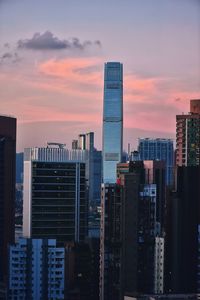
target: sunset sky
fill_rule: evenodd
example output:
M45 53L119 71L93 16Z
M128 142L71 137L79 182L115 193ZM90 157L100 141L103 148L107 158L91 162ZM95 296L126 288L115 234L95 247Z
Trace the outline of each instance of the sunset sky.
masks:
M103 76L104 62L111 61L118 61L123 63L124 67L124 149L129 141L133 149L137 144L138 137L175 137L175 115L189 110L189 99L200 98L200 0L61 0L0 0L0 114L7 114L17 117L18 123L18 133L17 150L22 151L24 147L37 146L44 146L47 141L64 142L70 148L72 139L76 138L79 133L94 131L97 148L101 148L102 115L103 95Z

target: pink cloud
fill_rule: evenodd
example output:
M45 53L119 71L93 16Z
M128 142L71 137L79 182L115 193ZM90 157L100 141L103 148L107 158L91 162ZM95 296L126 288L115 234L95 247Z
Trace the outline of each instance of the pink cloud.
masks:
M63 122L74 124L80 122L86 125L89 131L95 128L101 128L102 124L103 88L103 61L98 58L69 58L57 60L53 59L45 61L35 65L32 69L27 67L23 69L4 72L0 73L0 83L2 88L0 92L1 102L1 112L15 115L21 125L20 131L23 125L31 127L27 124L45 123L47 128L51 122L57 125L60 129L67 128L67 124L63 128ZM184 81L172 78L157 77L149 78L143 77L136 74L124 74L124 128L137 128L148 131L171 133L174 134L175 130L175 115L189 110L189 98L200 98L200 90L194 88L189 84L186 86ZM79 131L84 131L84 125ZM12 85L12 89L7 88ZM69 130L73 130L71 126Z
M97 71L87 72L83 72L90 68L94 67L98 65L103 62L99 59L95 58L86 59L88 58L68 58L70 59L56 60L51 60L41 63L38 67L39 72L43 74L55 77L64 78L66 81L80 83L84 83L86 82L91 84L95 84L99 82L102 78L101 73Z

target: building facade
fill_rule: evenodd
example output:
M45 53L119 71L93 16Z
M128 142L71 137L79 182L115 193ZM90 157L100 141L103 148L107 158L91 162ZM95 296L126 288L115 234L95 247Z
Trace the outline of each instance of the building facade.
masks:
M0 116L0 283L4 282L5 285L7 278L7 256L8 258L7 250L9 243L14 243L14 234L15 226L14 221L15 199L15 179L16 157L16 119L11 117L4 116Z
M183 166L177 168L177 182L175 191L171 191L167 197L167 219L165 241L165 251L166 255L165 260L165 289L166 293L189 293L187 294L197 293L200 289L199 262L199 243L200 205L199 201L200 197L200 166Z
M85 170L85 158L84 151L69 151L65 149L55 148L30 148L25 150L24 161L24 196L23 219L23 236L35 238L48 238L57 239L58 245L62 245L67 241L83 241L87 233L87 221L88 203L86 195Z
M64 248L58 248L56 245L56 240L46 239L25 239L21 238L17 244L12 244L9 248L9 299L18 300L23 300L27 299L34 300L43 300L47 299L58 300L64 299L64 285L65 275L64 262L65 252Z
M121 162L122 157L123 137L123 65L118 62L109 62L105 64L104 77L104 92L103 115L103 143L102 141L103 149L102 157L103 163L103 175L102 181L105 183L116 183L116 167L118 162Z
M134 160L127 163L119 163L117 166L117 177L119 177L121 173L122 174L127 174L125 173L133 172L136 167L142 165L143 167L143 171L141 171L141 180L146 184L156 184L156 219L157 225L160 229L159 232L162 233L164 224L164 220L165 198L165 161L147 160L142 161L138 160Z
M177 115L176 118L176 166L192 166L199 165L200 161L200 100L190 100L190 113L188 114Z
M173 140L169 139L163 139L159 138L155 139L145 138L140 138L139 141L138 149L139 155L141 160L160 160L165 161L166 167L166 184L169 185L173 185L174 181L173 169L174 167L174 157Z
M154 293L157 294L163 294L164 292L164 252L164 238L162 237L156 237L155 240L155 245L154 264L155 268L154 277Z
M66 287L65 300L76 300L78 299L85 300L91 299L92 300L99 300L99 239L93 238L87 238L85 242L79 243L68 243L66 247Z
M126 164L119 164L117 184L102 184L102 202L101 207L102 211L101 220L100 253L100 300L112 300L122 300L125 293L134 293L138 294L147 293L154 293L155 287L155 274L161 273L159 267L155 268L155 252L157 231L156 212L156 195L157 191L156 184L145 184L145 171L143 162L138 161L131 164L127 173Z

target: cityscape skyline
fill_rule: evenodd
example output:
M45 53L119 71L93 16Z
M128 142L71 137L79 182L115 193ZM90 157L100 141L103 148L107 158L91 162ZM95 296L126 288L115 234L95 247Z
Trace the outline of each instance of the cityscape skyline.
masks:
M18 139L17 151L23 151L24 147L44 146L47 141L60 141L67 144L68 149L73 136L80 134L80 126L84 132L95 131L97 149L101 147L101 134L103 86L103 64L107 61L121 61L124 66L124 148L130 142L133 149L138 137L152 137L175 138L175 115L188 112L189 99L199 98L199 3L195 1L169 1L162 3L156 0L145 2L129 1L125 4L118 1L117 5L111 0L108 5L104 0L101 4L87 0L83 6L80 1L72 2L59 1L59 6L52 1L48 2L48 11L46 15L46 1L43 3L27 1L16 2L0 1L1 36L0 59L1 113L14 115L18 120ZM60 18L54 18L54 11ZM121 14L127 18L120 18ZM93 21L93 27L89 26Z
M0 179L0 299L67 300L115 300L186 299L197 300L200 296L200 96L200 2L196 0L134 0L86 1L24 0L16 1L0 0Z

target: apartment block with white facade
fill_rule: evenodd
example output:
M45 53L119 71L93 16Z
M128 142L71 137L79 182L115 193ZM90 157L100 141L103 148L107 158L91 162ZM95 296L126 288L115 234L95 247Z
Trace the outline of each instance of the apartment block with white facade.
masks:
M64 248L58 248L56 245L56 240L50 239L29 239L21 238L18 243L14 244L9 247L9 280L8 289L9 299L16 300L30 299L35 300L40 300L49 299L53 300L64 299L64 283L65 273L64 262L65 252Z

